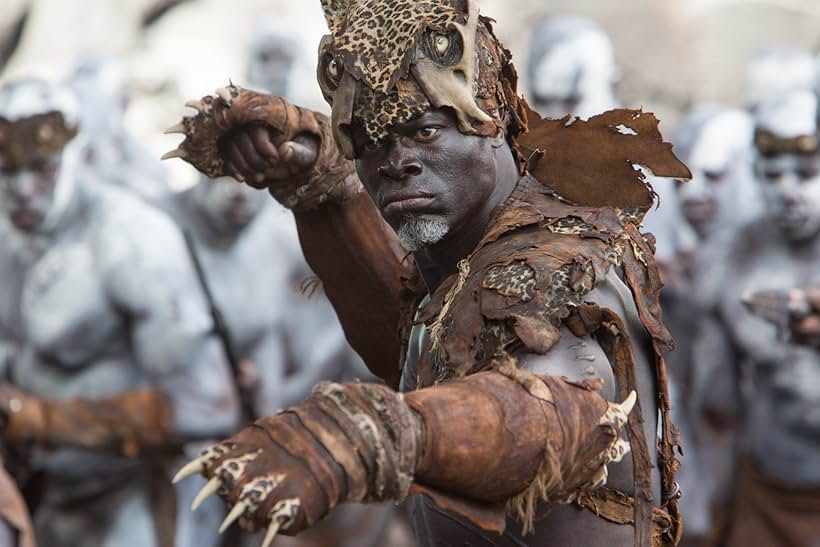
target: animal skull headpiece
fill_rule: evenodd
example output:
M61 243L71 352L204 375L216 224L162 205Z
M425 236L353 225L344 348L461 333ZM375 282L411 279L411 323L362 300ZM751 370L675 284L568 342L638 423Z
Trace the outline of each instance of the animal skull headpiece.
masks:
M318 79L325 98L331 106L334 136L342 151L349 159L355 156L350 130L355 125L361 126L371 141L377 142L385 138L389 127L412 120L431 108L451 107L457 115L461 132L490 137L505 127L510 140L527 128L523 105L517 96L517 76L508 52L493 34L490 20L479 15L476 0L321 0L331 34L322 39L319 54Z

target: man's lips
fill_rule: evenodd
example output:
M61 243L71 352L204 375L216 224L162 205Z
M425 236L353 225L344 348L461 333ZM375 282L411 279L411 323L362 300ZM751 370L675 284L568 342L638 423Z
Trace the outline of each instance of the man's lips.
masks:
M28 209L20 209L13 213L12 220L15 225L22 228L31 228L39 222L41 217L40 214L35 211Z
M408 194L404 195L398 195L385 197L382 201L382 209L385 214L397 214L406 213L424 208L433 202L434 198L426 194Z

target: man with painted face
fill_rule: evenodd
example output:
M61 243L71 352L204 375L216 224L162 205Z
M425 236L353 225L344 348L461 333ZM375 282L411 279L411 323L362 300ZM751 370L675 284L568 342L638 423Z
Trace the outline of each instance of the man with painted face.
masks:
M738 471L726 539L729 546L810 545L820 543L820 477L817 466L820 387L820 356L815 348L798 344L796 339L787 335L788 324L778 327L764 319L755 303L768 291L785 291L820 285L820 148L818 144L818 99L812 92L796 91L761 104L756 111L754 170L766 207L763 217L740 230L718 275L725 283L720 287L717 312L723 331L715 336L731 342L722 352L712 345L712 360L725 365L711 377L724 380L710 387L711 407L726 415L740 417L740 461L735 464ZM729 363L738 362L737 371Z
M534 32L529 50L528 75L530 89L529 96L531 107L545 117L560 118L568 114L586 118L613 108L618 103L614 89L618 79L618 74L613 45L607 33L593 20L577 16L559 16L546 19Z
M410 2L322 2L331 32L321 43L318 80L332 108L331 119L272 97L230 86L194 104L200 112L174 128L187 135L178 149L165 157L183 157L211 176L228 174L268 190L295 213L305 256L322 281L353 346L387 385L321 383L304 402L258 422L209 450L178 473L178 479L202 472L209 480L200 497L219 492L232 506L225 525L237 521L265 531L265 547L281 532L292 535L312 525L342 502L400 500L413 493L418 540L423 545L673 545L679 537L674 471L676 467L662 354L673 343L661 321L657 298L660 282L650 243L635 225L652 203L652 193L634 164L644 165L657 175L686 178L688 172L662 140L652 115L619 110L575 124L540 119L517 97L515 68L474 2Z
M9 376L14 384L0 384L0 408L3 442L31 445L31 467L42 479L42 490L34 517L39 543L51 546L173 546L173 491L163 486L168 459L174 457L184 440L213 438L231 431L237 420L237 405L221 350L211 335L210 318L179 232L169 219L134 196L105 184L92 184L81 169L83 151L74 96L66 88L36 80L23 80L0 85L0 209L11 225L4 233L0 275L4 284L0 321L18 349L13 356Z

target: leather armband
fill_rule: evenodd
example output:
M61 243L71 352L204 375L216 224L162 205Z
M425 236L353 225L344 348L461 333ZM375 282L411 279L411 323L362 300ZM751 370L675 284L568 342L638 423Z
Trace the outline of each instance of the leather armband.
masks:
M606 483L607 463L620 460L630 449L619 434L634 403L634 395L621 405L608 403L596 391L600 384L591 383L575 384L561 378L537 376L516 370L513 378L497 372L481 373L407 394L406 401L421 417L424 427L424 442L416 479L418 483L449 495L490 504L506 502L507 506L524 524L525 532L531 528L536 504L540 502L569 503L581 492Z
M12 441L28 441L50 446L70 446L98 450L113 450L132 457L147 449L163 447L175 440L172 425L172 412L170 400L162 391L154 389L127 392L113 398L98 400L79 398L62 401L49 401L23 395L9 414L5 437Z

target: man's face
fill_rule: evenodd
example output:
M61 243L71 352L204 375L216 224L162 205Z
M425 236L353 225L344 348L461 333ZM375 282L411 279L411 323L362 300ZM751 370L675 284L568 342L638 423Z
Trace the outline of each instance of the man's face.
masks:
M202 181L194 190L196 203L199 209L206 218L211 226L215 227L220 233L228 235L238 233L248 226L261 210L266 200L266 194L247 186L240 184L229 178Z
M352 132L357 154L357 169L364 186L384 217L410 250L417 250L437 243L450 233L456 232L483 210L495 188L496 170L493 145L495 139L462 134L459 130L457 119L449 109L429 110L418 118L392 128L387 138L376 145L369 143L363 130L357 129Z
M62 152L56 152L44 160L22 169L0 168L0 209L11 221L14 226L23 232L32 232L40 228L48 215L55 205L57 181L62 161Z
M283 96L288 94L288 85L291 74L291 70L295 61L292 51L292 45L286 43L282 40L272 40L259 44L252 50L248 76L253 85L261 86L269 93Z
M798 241L813 237L820 232L820 154L785 153L768 157L758 156L755 166L757 177L761 184L764 197L772 212L774 218L790 239Z

